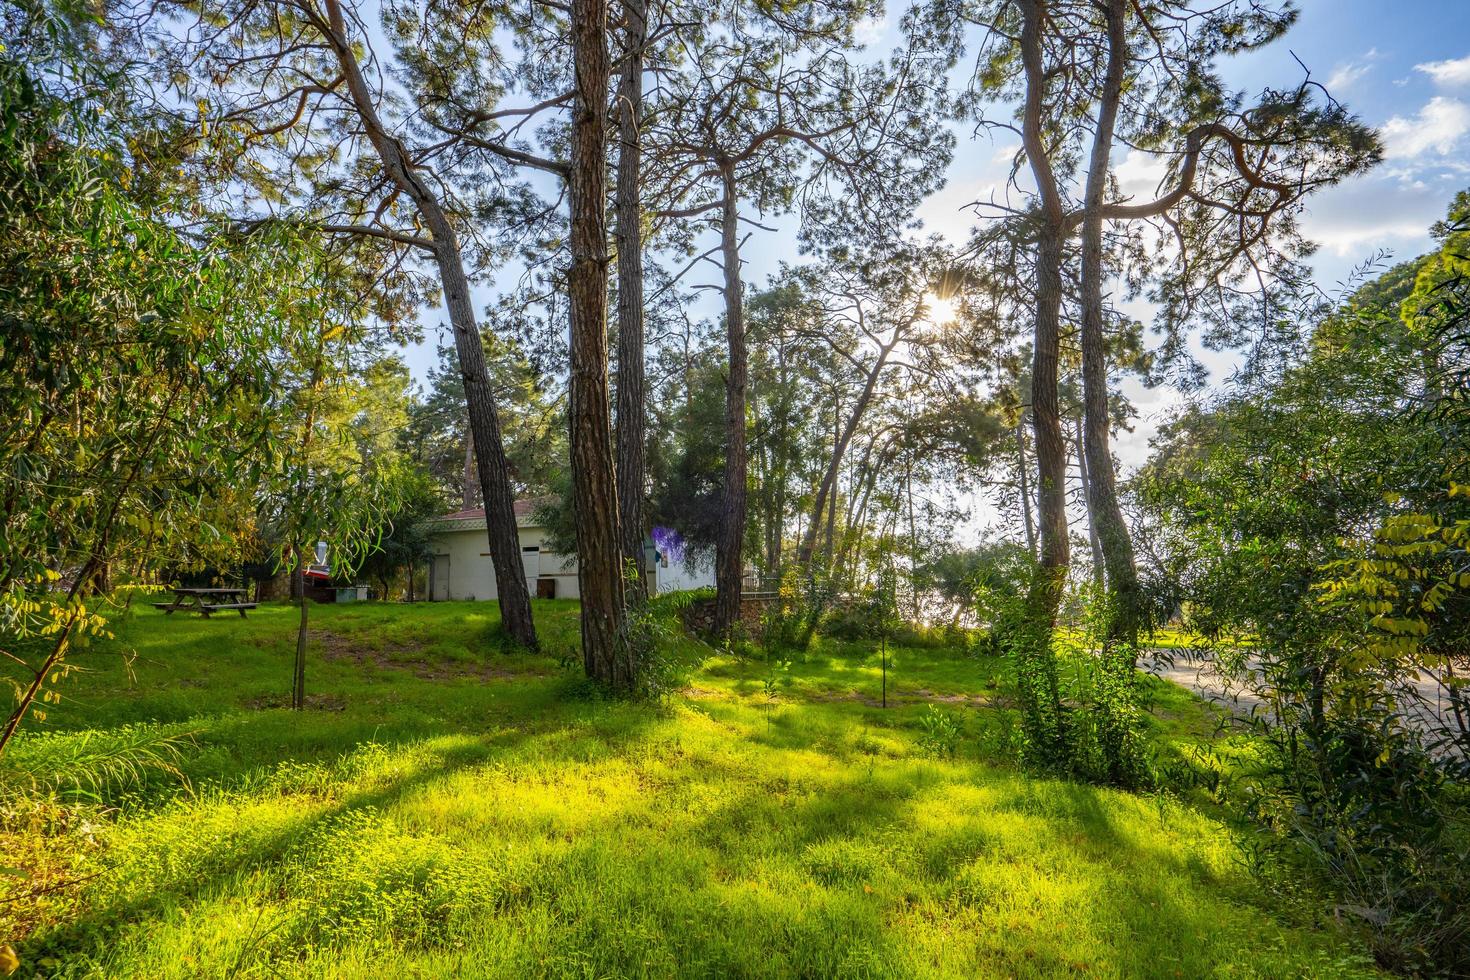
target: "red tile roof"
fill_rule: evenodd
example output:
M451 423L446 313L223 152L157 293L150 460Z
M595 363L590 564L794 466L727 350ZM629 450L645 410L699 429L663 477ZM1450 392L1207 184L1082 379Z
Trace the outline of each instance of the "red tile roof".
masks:
M551 500L547 496L538 498L530 498L518 499L513 502L513 513L516 518L520 519L532 517L536 509ZM437 519L447 521L470 520L483 520L485 516L485 508L474 508L461 510L443 515Z

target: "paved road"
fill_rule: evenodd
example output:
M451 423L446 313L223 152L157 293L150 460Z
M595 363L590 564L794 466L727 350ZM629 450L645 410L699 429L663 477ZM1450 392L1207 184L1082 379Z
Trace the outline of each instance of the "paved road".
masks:
M1168 651L1154 650L1145 653L1139 662L1145 670L1193 691L1208 701L1219 705L1232 713L1242 717L1248 716L1253 707L1263 704L1262 699L1240 689L1238 685L1230 685L1215 670L1212 660L1188 660L1176 650L1172 663L1167 656Z
M1243 718L1250 715L1252 708L1264 704L1262 699L1234 684L1230 684L1215 670L1213 661L1205 654L1202 659L1186 659L1186 651L1174 650L1175 662L1170 664L1165 651L1153 650L1141 657L1141 665L1154 674L1192 690L1207 700ZM1421 731L1455 724L1446 690L1431 676L1421 673L1413 684L1420 698L1408 705L1408 715L1417 719Z

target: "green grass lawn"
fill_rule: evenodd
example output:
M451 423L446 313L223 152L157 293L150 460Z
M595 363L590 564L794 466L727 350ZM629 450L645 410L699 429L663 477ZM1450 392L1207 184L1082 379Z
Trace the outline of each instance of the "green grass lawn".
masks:
M10 766L41 767L85 744L105 747L123 726L156 725L190 738L173 774L83 788L93 799L0 797L0 863L29 873L11 895L63 885L36 898L0 904L0 941L14 936L23 975L134 977L400 976L733 977L1343 976L1372 974L1356 946L1334 929L1301 921L1246 874L1230 832L1219 820L1169 795L1136 795L1029 777L1013 769L999 665L941 649L895 649L890 660L889 709L879 708L879 662L868 646L824 643L786 668L721 655L690 640L676 644L689 666L687 685L662 707L599 700L578 677L575 603L536 602L544 654L497 653L493 603L315 607L305 713L286 711L296 611L265 605L246 620L138 613L112 641L79 653L62 701L13 748ZM1212 716L1183 690L1158 684L1156 734L1163 741L1205 737ZM953 759L924 750L922 717L934 707L953 716L962 733Z

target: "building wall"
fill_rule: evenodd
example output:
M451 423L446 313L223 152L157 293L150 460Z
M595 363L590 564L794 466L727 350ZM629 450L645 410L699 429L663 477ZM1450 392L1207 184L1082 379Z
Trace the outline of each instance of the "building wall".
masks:
M436 556L447 556L449 580L448 597L454 600L488 600L497 598L496 582L484 527L476 529L444 531L432 536L433 549ZM565 564L564 556L542 551L528 555L524 549L528 547L542 547L545 535L541 528L521 527L519 533L523 561L529 586L534 596L538 578L555 578L557 598L579 598L576 562Z
M497 598L496 582L484 526L438 531L431 539L436 560L432 566L442 570L444 557L448 562L448 592L438 583L432 583L429 598L441 598L446 594L450 600L488 600ZM560 554L542 550L527 554L528 547L544 548L545 532L540 527L521 526L518 531L528 586L535 597L538 579L555 579L557 598L580 598L576 561ZM692 571L678 561L656 562L650 570L650 588L661 593L714 586L713 558L707 557L698 561Z
M654 570L655 590L658 594L673 592L715 587L714 565L713 556L697 556L691 569L683 561L664 559L658 562Z

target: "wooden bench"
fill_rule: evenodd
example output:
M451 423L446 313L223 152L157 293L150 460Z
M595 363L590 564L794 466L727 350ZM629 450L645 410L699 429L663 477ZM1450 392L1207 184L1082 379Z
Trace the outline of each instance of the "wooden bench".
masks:
M237 603L200 604L198 608L201 614L206 618L214 612L225 610L237 610L243 619L246 615L246 611L257 608L257 603L251 602L241 602Z

